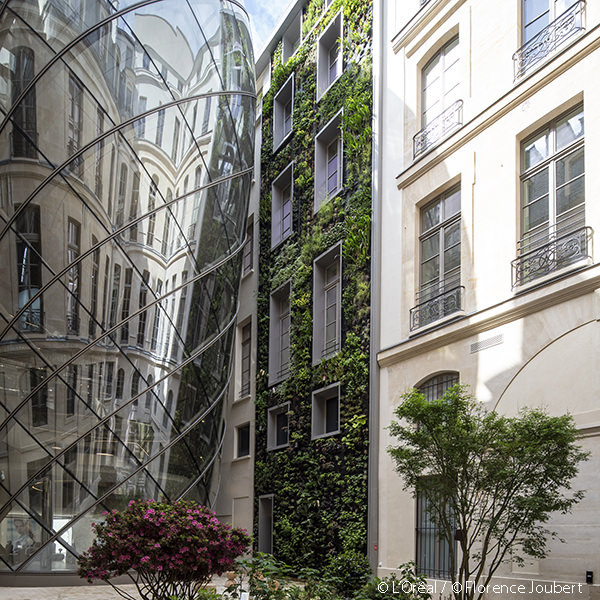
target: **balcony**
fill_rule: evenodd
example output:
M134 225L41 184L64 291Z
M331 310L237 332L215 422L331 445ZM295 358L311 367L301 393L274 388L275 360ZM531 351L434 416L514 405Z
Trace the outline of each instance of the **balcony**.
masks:
M28 306L19 318L19 327L21 331L38 332L42 332L42 313L41 309ZM39 300L35 302L39 304Z
M520 77L530 68L560 47L567 39L583 29L583 13L585 4L585 0L579 0L570 7L566 11L513 54L514 68L514 79L516 80Z
M419 303L410 310L410 332L418 329L462 310L462 298L464 290L464 286L458 285L458 281L454 279L455 286L450 282L435 284L441 293L431 297L431 288L424 292L422 289L418 295L417 300L421 299L425 296L429 296L427 299Z
M413 159L415 159L437 144L446 137L449 133L462 125L462 116L463 100L458 100L437 117L431 121L428 125L416 134L413 139Z
M591 228L585 226L576 229L569 233L552 239L545 244L522 254L512 262L512 288L524 285L538 278L543 277L585 259L590 258L588 251Z

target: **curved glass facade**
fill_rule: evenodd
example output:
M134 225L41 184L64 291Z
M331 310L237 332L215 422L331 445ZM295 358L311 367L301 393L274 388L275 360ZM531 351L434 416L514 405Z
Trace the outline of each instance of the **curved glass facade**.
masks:
M24 573L74 571L77 555L92 542L91 524L103 511L125 506L131 498L188 498L210 503L218 475L214 466L223 435L222 403L229 378L248 196L252 177L255 97L254 66L247 16L241 4L232 0L7 0L0 5L0 375L0 571Z

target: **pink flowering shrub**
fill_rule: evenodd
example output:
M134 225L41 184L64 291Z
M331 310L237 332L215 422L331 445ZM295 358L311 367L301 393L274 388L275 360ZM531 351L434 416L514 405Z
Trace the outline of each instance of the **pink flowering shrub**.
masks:
M105 513L105 522L92 525L97 536L91 547L79 557L79 575L90 582L95 579L107 580L122 575L128 575L136 585L141 596L146 600L160 600L174 597L180 600L192 599L198 588L207 583L213 574L221 575L225 571L233 569L233 561L249 547L250 539L244 530L234 529L218 520L213 512L206 507L187 501L179 501L172 503L149 501L131 501L125 510Z

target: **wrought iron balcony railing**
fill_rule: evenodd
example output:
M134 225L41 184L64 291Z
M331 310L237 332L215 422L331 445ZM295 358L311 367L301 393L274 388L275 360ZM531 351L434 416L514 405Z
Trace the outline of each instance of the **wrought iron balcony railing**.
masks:
M554 51L569 38L583 29L583 15L585 0L578 0L554 21L536 35L513 54L515 80L522 76L527 70Z
M418 304L410 310L410 330L412 331L429 324L458 311L462 310L462 299L464 286L458 285L449 289L444 289L439 295L428 299Z
M591 236L591 228L583 226L567 234L560 236L537 248L523 254L516 259L512 261L512 288L520 286L584 259L589 258L588 247L588 241Z
M42 331L42 311L36 308L28 307L23 313L20 317L19 322L19 327L21 331Z
M415 159L443 139L452 131L462 125L462 116L463 100L458 100L437 117L431 121L428 125L416 134L413 139L413 158Z

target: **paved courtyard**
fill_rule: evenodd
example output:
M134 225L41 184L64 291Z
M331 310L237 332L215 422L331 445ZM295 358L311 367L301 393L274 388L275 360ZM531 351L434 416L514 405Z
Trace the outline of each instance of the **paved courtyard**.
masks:
M110 585L96 584L92 585L85 585L66 587L0 587L0 600L114 600L122 598ZM138 599L139 597L134 585L124 585L120 587L128 592L133 597ZM216 586L218 591L222 591L226 580L225 577L214 578L213 582Z
M122 598L120 595L116 593L110 585L87 585L83 586L63 587L24 587L20 588L14 587L0 587L0 600L110 600ZM139 598L134 586L128 585L122 587L135 598Z

